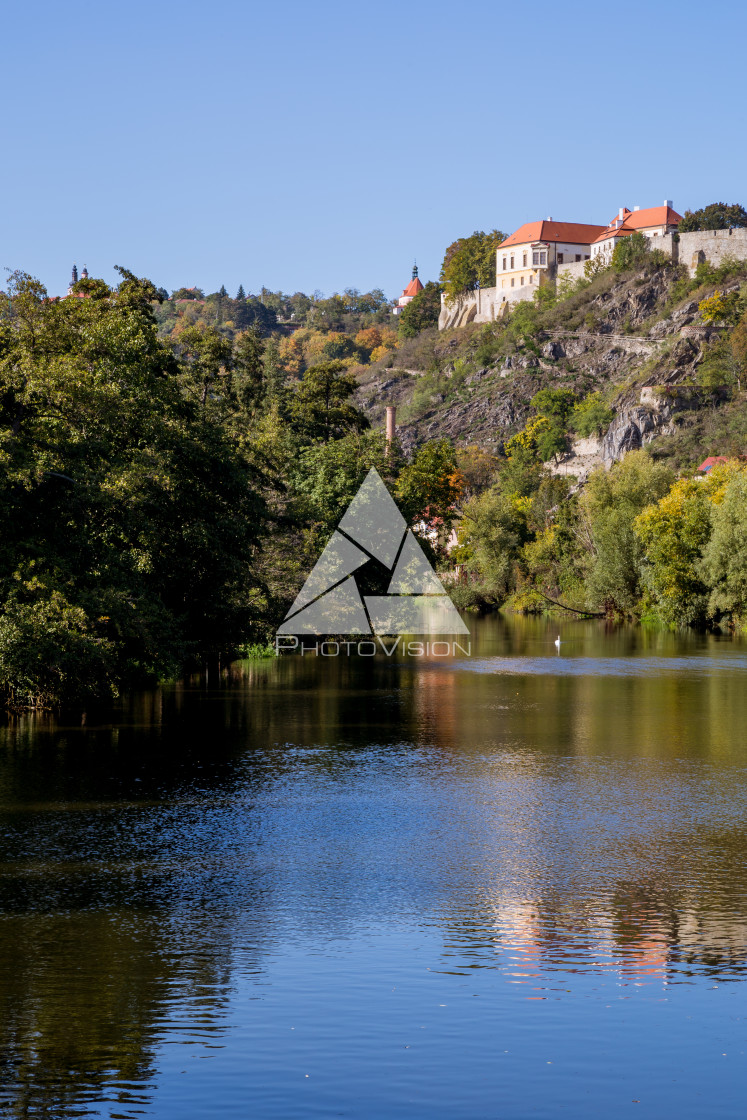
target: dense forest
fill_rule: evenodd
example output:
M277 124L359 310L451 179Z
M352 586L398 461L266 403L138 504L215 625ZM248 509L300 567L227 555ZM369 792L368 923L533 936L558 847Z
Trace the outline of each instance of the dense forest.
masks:
M375 464L391 486L407 519L414 524L424 512L450 526L457 497L454 448L445 440L425 443L410 461L386 451L383 438L351 399L357 383L344 362L320 353L317 362L291 378L278 358L278 341L253 325L230 336L213 325L187 322L174 338L158 332L159 292L150 282L120 268L121 281L115 291L99 280L80 280L75 298L50 299L40 283L22 272L12 275L0 318L0 445L2 449L0 575L0 691L10 708L106 700L124 686L171 677L206 659L227 657L267 641L369 467ZM377 309L354 312L376 316Z
M634 236L626 241L610 262L572 284L544 287L497 322L440 333L435 329L442 292L483 282L498 232L461 239L447 249L439 284L429 283L399 317L381 292L346 291L333 297L177 289L172 296L123 268L116 289L90 277L79 281L71 298L55 299L31 276L14 272L0 305L0 519L0 696L13 709L108 701L125 687L174 677L195 665L264 648L370 466L379 469L411 525L427 524L437 535L425 542L459 606L469 609L564 610L678 626L741 628L747 621L747 263L702 264L694 277ZM385 403L400 405L399 443L387 450L379 420ZM610 458L583 470L574 464L580 439L610 448ZM629 440L641 422L641 391L649 392L649 437ZM705 477L696 471L705 454L725 456ZM458 545L446 550L451 527L457 527Z

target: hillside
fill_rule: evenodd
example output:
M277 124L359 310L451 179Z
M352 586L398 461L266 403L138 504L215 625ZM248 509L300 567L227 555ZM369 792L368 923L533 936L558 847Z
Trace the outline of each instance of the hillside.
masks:
M441 332L430 330L414 340L407 340L386 364L358 370L358 402L374 424L381 424L385 404L397 404L400 441L407 452L428 439L447 436L460 446L472 444L499 453L507 438L522 428L530 414L530 400L541 388L570 389L578 400L598 392L614 415L600 439L583 442L584 457L572 456L570 445L563 471L583 475L591 464L618 460L626 451L650 444L654 456L667 456L682 466L708 454L741 452L747 444L742 395L704 380L701 369L718 348L723 330L702 322L697 305L716 291L736 294L747 275L745 262L712 270L706 265L692 281L675 265L643 260L638 268L623 275L610 269L565 296L539 305L520 304L505 321Z

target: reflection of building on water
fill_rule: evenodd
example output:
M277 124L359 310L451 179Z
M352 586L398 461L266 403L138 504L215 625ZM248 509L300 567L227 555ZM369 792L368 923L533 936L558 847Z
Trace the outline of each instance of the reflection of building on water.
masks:
M465 953L474 967L475 945L484 966L498 968L509 982L540 990L564 985L563 976L596 974L612 976L621 987L655 984L663 986L693 975L747 980L747 920L725 918L720 914L700 909L690 900L661 899L658 907L653 906L649 891L641 894L636 905L629 890L622 895L590 904L546 896L526 900L510 897L485 899L483 915L456 913L450 917L446 953L453 968L455 956Z

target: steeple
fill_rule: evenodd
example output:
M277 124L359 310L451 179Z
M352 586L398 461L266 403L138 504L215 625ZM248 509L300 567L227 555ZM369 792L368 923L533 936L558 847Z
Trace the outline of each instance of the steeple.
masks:
M88 277L88 271L86 267L84 266L81 274L81 278L83 279L87 279Z
M418 278L418 269L416 261L413 266L412 274L412 278L413 280Z
M73 263L72 269L71 286L78 282L78 274L77 265Z

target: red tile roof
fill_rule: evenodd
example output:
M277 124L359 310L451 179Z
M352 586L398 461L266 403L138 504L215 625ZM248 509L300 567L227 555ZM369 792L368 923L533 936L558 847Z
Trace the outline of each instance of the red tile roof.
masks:
M601 234L605 227L601 225L596 225L545 220L526 223L499 245L499 249L535 241L558 242L573 244L591 244Z
M683 217L670 207L662 205L632 212L627 208L623 208L623 220L622 225L616 227L620 215L615 216L604 231L595 240L599 242L614 236L626 236L642 229L658 226L677 226Z
M403 290L401 298L411 296L413 297L419 293L424 287L418 277L414 277L405 289Z
M730 457L726 456L710 456L703 461L697 469L702 472L709 472L717 463L728 462Z

